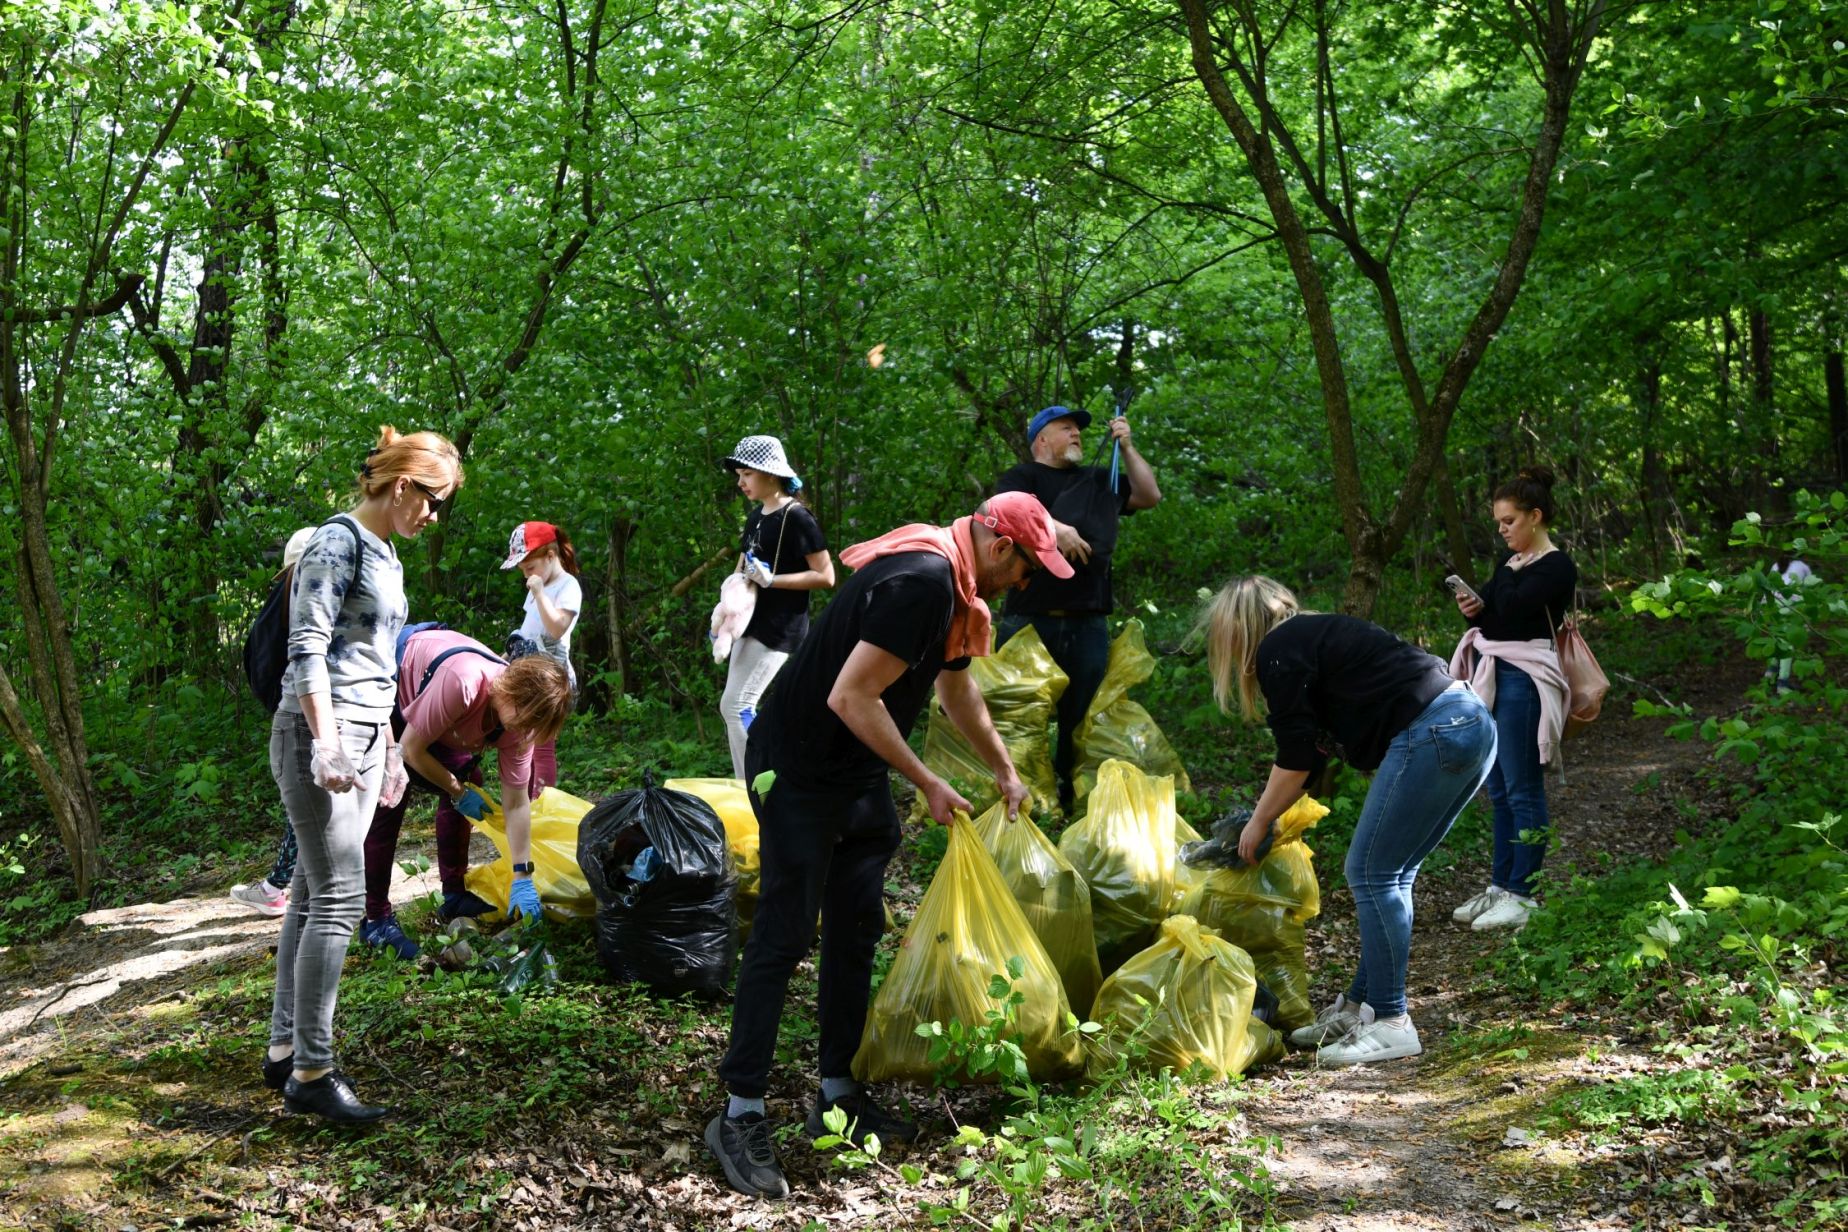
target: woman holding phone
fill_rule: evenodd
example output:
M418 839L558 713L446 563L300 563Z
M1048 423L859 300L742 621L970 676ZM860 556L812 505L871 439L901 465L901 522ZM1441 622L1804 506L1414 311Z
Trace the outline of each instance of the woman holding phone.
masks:
M1550 823L1543 773L1559 744L1568 707L1568 687L1558 661L1554 634L1572 606L1577 577L1574 561L1551 541L1554 475L1542 466L1529 466L1494 492L1493 515L1508 552L1478 595L1454 577L1445 580L1470 627L1452 659L1452 674L1468 677L1495 714L1498 750L1487 783L1493 814L1493 859L1490 885L1453 911L1453 918L1478 930L1519 929L1537 907L1534 882L1549 843Z

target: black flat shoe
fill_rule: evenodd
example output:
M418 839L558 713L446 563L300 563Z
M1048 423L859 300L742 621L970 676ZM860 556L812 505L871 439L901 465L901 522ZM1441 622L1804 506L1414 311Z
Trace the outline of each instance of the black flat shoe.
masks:
M277 1060L265 1059L262 1066L263 1084L271 1091L282 1091L291 1076L293 1069L293 1055Z
M305 1083L290 1076L283 1089L284 1107L290 1113L316 1115L332 1123L350 1125L371 1123L389 1115L389 1107L363 1104L357 1097L348 1078L335 1069L319 1078Z

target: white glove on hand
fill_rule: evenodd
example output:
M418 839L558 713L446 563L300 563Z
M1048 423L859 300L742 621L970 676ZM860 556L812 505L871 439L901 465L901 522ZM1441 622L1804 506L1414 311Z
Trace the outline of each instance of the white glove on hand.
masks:
M357 773L338 738L329 742L311 741L311 774L316 785L332 793L339 794L351 790L357 781Z
M746 556L745 575L750 582L762 588L769 588L774 576L768 564L753 556Z
M409 783L409 777L405 768L401 745L394 739L387 748L380 800L380 804L388 808L394 807L401 801Z

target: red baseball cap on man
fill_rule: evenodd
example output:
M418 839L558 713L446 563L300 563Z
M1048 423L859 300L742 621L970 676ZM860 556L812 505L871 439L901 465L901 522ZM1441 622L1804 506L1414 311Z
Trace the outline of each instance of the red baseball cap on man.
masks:
M548 544L555 543L558 538L557 528L549 523L530 521L521 524L514 529L510 538L508 555L500 568L509 569L516 568L527 555Z
M1073 567L1058 550L1055 534L1050 516L1040 501L1030 493L1011 491L996 494L986 502L987 514L973 514L975 519L999 535L1008 537L1035 557L1043 568L1055 578L1066 579L1073 576Z

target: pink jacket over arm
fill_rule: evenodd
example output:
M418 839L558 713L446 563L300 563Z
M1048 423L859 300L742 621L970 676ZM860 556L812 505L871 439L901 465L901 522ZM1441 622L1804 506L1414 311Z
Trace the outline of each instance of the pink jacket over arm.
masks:
M1485 638L1479 628L1470 628L1460 640L1449 664L1452 677L1468 681L1485 704L1493 709L1495 692L1495 662L1501 659L1526 672L1536 684L1541 706L1538 741L1540 763L1550 764L1562 739L1568 704L1568 684L1560 668L1557 649L1551 640L1501 641Z

